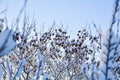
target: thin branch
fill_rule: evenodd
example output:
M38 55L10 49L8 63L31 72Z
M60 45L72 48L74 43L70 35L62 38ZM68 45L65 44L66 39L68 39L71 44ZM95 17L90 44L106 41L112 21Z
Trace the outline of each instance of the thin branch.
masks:
M118 11L119 4L119 0L115 0L115 5L113 13L111 22L110 27L110 33L112 31L113 25L114 25L116 21L115 17Z
M2 11L1 10L0 14L2 14L8 10L9 9L6 9Z
M105 80L108 80L108 76L109 66L109 59L111 50L110 50L112 46L111 44L112 36L113 36L112 33L113 25L114 25L116 21L116 17L115 17L118 11L119 4L119 0L116 0L115 3L114 12L113 13L112 20L110 25L109 34L108 45L108 49L107 47L108 51L107 54L106 65L105 76Z
M13 80L15 80L16 76L18 75L20 70L23 63L23 61L20 61L17 71L14 75L13 78ZM12 78L10 79L12 80Z
M27 1L29 0L24 0L24 3L22 8L21 8L17 18L16 21L15 26L17 31L19 23L21 15L23 12L27 4Z

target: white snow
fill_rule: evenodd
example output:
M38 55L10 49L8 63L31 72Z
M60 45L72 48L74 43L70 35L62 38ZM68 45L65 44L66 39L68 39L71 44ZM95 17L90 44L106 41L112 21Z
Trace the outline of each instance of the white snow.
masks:
M1 57L6 54L8 54L11 49L16 45L16 43L13 39L13 31L9 29L7 29L1 33L0 34L0 57Z

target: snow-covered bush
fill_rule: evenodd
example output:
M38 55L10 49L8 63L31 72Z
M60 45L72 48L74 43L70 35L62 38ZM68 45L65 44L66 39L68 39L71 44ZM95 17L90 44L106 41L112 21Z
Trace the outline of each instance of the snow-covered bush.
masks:
M89 35L89 34L85 29L80 31L78 31L76 39L71 39L70 36L67 35L67 32L61 29L56 29L51 32L50 32L43 34L40 40L42 46L41 47L42 55L43 53L45 60L44 65L44 72L49 74L49 78L52 79L56 79L58 80L63 79L82 80L86 79L86 75L87 76L83 69L85 65L83 64L87 64L89 59L88 54L92 54L93 53L92 44L90 44L94 42L93 37ZM91 41L90 39L91 37Z
M108 30L106 34L106 32L99 31L94 23L94 26L97 30L99 35L93 36L88 30L84 29L78 31L76 35L77 37L72 39L70 35L65 30L61 28L55 28L56 26L55 24L48 31L41 33L35 28L37 27L35 21L31 23L25 18L27 17L24 18L22 27L22 30L19 29L19 24L20 13L19 15L15 25L13 26L16 26L16 30L10 29L9 30L7 25L5 29L0 31L0 79L3 80L56 80L107 80L119 80L120 78L120 46L119 25L119 19L118 17L117 32L113 28L116 23L116 14L118 14L119 0L115 0L115 9L112 17L112 21Z

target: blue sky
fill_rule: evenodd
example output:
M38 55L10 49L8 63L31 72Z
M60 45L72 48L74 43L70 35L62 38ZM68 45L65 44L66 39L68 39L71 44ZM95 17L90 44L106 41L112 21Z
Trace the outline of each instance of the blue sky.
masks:
M42 24L45 23L45 28L50 27L50 24L51 26L54 20L55 20L58 25L61 23L63 23L64 27L68 26L68 30L70 34L74 34L74 32L75 32L82 28L87 24L91 24L92 20L93 21L104 30L105 29L109 26L113 9L114 0L28 0L27 6L26 10L29 15L29 16L33 17L31 16L35 15L35 19L37 20L38 24ZM17 16L19 11L23 4L23 1L25 0L3 0L2 4L0 5L1 9L1 10L6 8L7 6L8 10L7 13L8 19L10 22L11 23Z

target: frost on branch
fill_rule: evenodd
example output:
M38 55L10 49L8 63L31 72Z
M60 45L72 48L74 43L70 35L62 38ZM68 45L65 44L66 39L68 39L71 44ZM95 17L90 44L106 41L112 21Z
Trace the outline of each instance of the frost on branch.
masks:
M70 36L67 35L67 32L61 29L54 29L50 32L47 32L42 35L42 37L40 37L41 46L40 49L41 53L43 54L45 59L43 60L45 61L44 66L43 72L49 74L48 78L51 79L55 79L60 80L61 78L64 79L82 80L87 79L91 79L91 72L87 74L88 73L86 72L91 70L91 68L87 68L92 64L91 62L92 60L90 56L92 56L95 48L97 49L97 45L96 47L92 44L97 41L97 37L94 37L88 33L85 29L78 31L76 39L71 39Z
M55 23L54 25L51 29L45 32L41 33L37 31L35 21L32 22L34 23L28 23L30 22L26 18L22 21L24 22L22 26L23 27L21 33L18 28L18 30L14 32L13 31L9 29L3 30L3 31L0 35L0 41L1 39L0 46L0 71L1 71L0 75L0 79L5 80L9 80L7 79L14 80L62 80L60 79L67 80L119 80L120 76L120 41L119 32L115 33L113 29L113 24L115 24L115 17L116 9L113 15L113 20L111 24L110 29L105 33L103 32L98 30L95 24L94 25L98 32L98 36L96 33L94 37L91 33L85 29L77 31L77 37L72 39L67 33L67 31L66 31L61 28L54 28L56 27ZM116 0L116 4L118 0ZM118 28L117 31L119 31Z
M61 29L62 28L56 29L52 29L48 31L41 34L38 34L38 32L36 32L35 25L31 24L32 25L27 25L27 22L24 26L23 31L21 32L14 32L13 36L13 40L17 41L17 45L15 46L14 47L10 53L9 51L9 55L6 55L1 58L2 59L1 63L3 74L1 78L2 79L26 79L32 80L41 79L56 79L60 80L61 78L64 79L91 79L92 71L91 73L92 68L89 68L89 67L91 63L92 59L90 56L92 56L94 51L93 48L94 48L98 49L92 44L95 43L97 41L97 37L94 37L88 33L85 29L80 31L78 31L76 39L71 39L70 36L68 36L67 32ZM85 72L89 71L89 73L88 74Z

